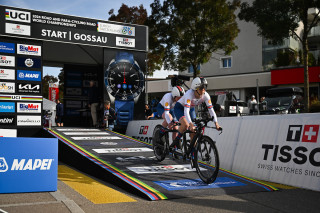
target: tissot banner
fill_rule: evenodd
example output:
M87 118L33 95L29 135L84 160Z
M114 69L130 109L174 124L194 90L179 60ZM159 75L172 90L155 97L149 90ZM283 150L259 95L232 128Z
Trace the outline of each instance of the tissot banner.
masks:
M42 40L58 41L62 42L92 45L106 47L119 47L128 49L132 49L144 51L148 51L148 40L147 38L148 28L145 26L111 22L86 18L71 16L57 14L18 8L4 6L0 6L0 34L5 35ZM26 45L22 50L25 54L31 55L35 55L35 53L31 53L30 50L26 51ZM19 46L17 51L21 51L20 46Z
M30 192L53 191L57 191L58 147L58 139L49 138L0 138L0 193L11 193Z

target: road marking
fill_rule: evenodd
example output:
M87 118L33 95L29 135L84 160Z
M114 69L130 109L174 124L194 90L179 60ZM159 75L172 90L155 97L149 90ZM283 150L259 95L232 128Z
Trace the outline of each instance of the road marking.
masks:
M297 187L290 186L282 184L280 184L272 182L265 181L259 180L260 182L268 184L273 186L277 188L284 189L296 189Z
M66 184L95 204L112 203L133 202L137 201L124 194L111 188L106 186L87 176L72 169L68 167L63 165L59 165L58 170L58 178Z

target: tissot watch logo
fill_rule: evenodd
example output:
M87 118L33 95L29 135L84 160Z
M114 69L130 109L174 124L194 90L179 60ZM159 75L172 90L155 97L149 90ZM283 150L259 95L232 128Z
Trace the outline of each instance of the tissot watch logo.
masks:
M319 129L319 125L289 125L287 136L287 141L299 142L301 139L301 142L307 142L316 143L317 141Z
M319 125L289 125L286 139L287 145L262 144L262 148L264 151L263 160L279 161L283 163L287 163L293 161L295 164L300 165L304 164L308 162L313 166L320 167L320 162L319 157L320 151L320 147L316 147L312 146L312 143L317 143L318 139ZM299 143L299 146L296 146L296 143Z
M146 135L148 131L148 126L141 126L140 129L139 134L143 134Z
M30 23L31 21L31 16L30 12L20 11L18 10L6 9L5 14L6 20L21 22L23 22Z
M116 45L118 46L133 47L134 49L135 45L135 39L130 38L116 37Z

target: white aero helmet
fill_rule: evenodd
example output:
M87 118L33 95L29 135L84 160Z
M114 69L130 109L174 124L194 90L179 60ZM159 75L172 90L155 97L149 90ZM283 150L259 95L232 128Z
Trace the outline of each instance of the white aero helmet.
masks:
M202 88L206 89L207 87L207 80L203 77L198 77L194 78L191 84L191 89L196 90L199 88L204 89Z
M178 97L180 97L184 95L185 93L184 89L182 88L184 87L176 86L174 87L173 88L171 93L173 98Z

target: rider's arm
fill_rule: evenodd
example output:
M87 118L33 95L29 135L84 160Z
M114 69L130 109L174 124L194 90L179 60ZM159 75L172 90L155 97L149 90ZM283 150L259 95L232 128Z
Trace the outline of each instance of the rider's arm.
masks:
M217 117L215 111L214 111L210 96L209 95L207 92L205 95L205 102L207 106L209 112L211 116L212 118L213 116L213 120L216 124L217 122Z
M190 111L191 99L187 98L186 99L184 105L184 115L186 119L189 124L193 122L192 121L190 115Z
M170 103L166 102L164 107L164 111L165 117L167 123L170 124L172 120L171 121L169 113L170 109Z

